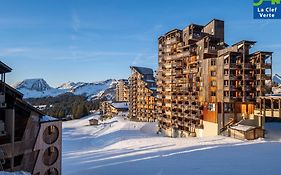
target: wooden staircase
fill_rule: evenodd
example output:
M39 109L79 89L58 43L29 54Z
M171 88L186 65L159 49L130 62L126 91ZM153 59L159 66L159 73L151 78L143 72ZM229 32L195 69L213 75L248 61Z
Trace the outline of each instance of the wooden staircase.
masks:
M220 132L221 135L225 135L225 131L229 130L227 129L229 128L235 123L233 118L231 118L229 122L222 128L221 128L219 132Z

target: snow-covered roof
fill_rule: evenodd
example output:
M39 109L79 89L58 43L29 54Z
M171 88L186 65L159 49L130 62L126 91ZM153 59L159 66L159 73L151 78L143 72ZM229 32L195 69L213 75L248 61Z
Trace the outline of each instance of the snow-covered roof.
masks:
M153 74L153 70L151 68L141 67L131 66L132 69L134 69L141 74L145 75L148 74Z
M151 79L146 79L145 81L147 82L154 83L156 81Z
M121 109L127 109L128 107L128 103L126 102L115 102L111 104L114 108Z
M240 124L236 125L229 128L241 131L248 131L256 128L257 127L247 125L243 125Z
M47 115L42 116L40 118L40 122L45 122L54 121L58 121L58 119Z

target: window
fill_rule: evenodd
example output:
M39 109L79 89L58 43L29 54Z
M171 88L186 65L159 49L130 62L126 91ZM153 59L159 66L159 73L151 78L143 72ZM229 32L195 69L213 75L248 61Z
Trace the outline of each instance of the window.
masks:
M216 86L216 81L214 80L212 81L211 82L211 86L214 86L212 87Z
M224 75L226 75L226 77L229 73L229 70L225 69L224 71Z
M209 103L208 106L208 110L211 111L215 111L215 104L213 103Z
M217 60L213 59L211 61L211 66L215 66L216 65L216 61Z
M234 105L225 103L224 106L224 111L227 112L233 112L233 106Z
M216 96L216 92L212 91L211 94L211 96Z
M229 82L227 81L229 80L224 80L224 86L226 86L227 87Z
M215 77L216 75L216 71L211 71L211 76Z
M224 59L224 64L228 64L229 62L228 58L226 59Z
M224 96L227 97L229 96L229 92L228 91L224 91Z

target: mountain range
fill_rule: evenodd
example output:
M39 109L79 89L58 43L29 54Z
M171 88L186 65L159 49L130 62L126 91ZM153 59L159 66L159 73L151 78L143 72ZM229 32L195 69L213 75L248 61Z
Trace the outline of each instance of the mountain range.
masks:
M97 99L102 97L106 97L109 101L115 98L115 89L117 82L115 79L110 79L103 81L89 83L85 82L68 82L64 83L57 87L52 87L42 78L37 79L27 79L22 81L18 83L13 86L15 88L23 94L25 99L30 98L55 97L62 94L68 93L72 93L75 95L82 95L88 98L88 100ZM278 86L273 89L276 93L281 93L281 75L275 74L272 78L273 82Z
M50 86L44 79L38 78L40 79L27 79L22 81L18 83L13 86L15 88L23 94L25 99L30 98L31 98L54 97L63 94L68 93L72 93L75 95L82 95L88 98L88 100L96 99L98 98L105 97L109 100L112 100L115 96L115 89L117 82L116 80L112 79L110 79L103 81L89 83L83 82L67 82L55 88Z

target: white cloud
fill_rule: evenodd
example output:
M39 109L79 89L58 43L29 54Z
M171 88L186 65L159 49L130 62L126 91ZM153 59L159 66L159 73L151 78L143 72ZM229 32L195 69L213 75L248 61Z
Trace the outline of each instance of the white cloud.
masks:
M74 12L73 10L72 15L72 27L75 32L79 32L78 31L80 27L80 20L78 15L75 10Z
M12 55L20 53L22 53L26 52L30 50L29 48L19 47L16 47L12 48L5 48L1 50L1 54L4 55Z

